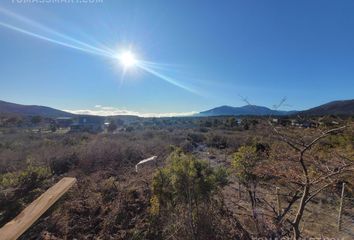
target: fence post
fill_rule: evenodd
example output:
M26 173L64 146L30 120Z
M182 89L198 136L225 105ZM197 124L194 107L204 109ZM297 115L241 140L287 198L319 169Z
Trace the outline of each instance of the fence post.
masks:
M239 192L239 199L241 199L241 184L239 179L238 184L239 190L238 188Z
M282 211L281 206L280 198L279 193L279 187L276 187L276 191L277 201L278 212L278 216L280 216Z
M345 184L343 181L342 188L341 197L340 201L340 205L338 219L338 231L341 231L342 216L343 206L344 196L345 188Z

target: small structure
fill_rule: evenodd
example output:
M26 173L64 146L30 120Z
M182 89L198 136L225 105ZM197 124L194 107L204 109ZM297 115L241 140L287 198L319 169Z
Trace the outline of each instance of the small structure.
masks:
M152 156L152 157L145 159L141 161L137 164L136 163L135 170L137 173L138 171L138 166L144 164L144 165L149 162L153 162L157 157L158 156Z
M291 121L291 126L293 126L303 128L314 128L318 127L318 125L315 121L303 119L293 119L289 120Z
M55 121L56 125L60 128L66 128L70 127L70 126L73 122L73 118L71 117L59 117L55 119Z
M73 132L94 132L92 133L100 132L102 131L103 119L102 117L98 116L90 116L87 115L83 116L79 116L77 122L70 125L70 131Z
M299 124L297 119L291 119L291 126L299 126Z
M300 122L300 126L303 128L314 128L318 125L313 121L309 120L304 120Z

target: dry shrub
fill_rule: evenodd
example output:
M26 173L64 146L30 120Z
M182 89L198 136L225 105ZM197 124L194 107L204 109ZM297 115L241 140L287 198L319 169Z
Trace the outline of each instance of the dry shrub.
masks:
M123 157L122 146L118 142L105 138L98 138L97 138L80 147L79 152L79 157L80 159L78 165L80 169L86 172L90 172L94 171L98 169L103 169L109 166L113 163L117 163L121 162Z

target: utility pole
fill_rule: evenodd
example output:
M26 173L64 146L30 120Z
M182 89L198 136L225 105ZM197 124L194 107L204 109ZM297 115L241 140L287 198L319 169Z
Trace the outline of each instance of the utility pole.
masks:
M343 206L344 196L345 188L345 184L343 181L342 188L341 197L340 201L340 205L338 219L338 231L341 231L342 216Z

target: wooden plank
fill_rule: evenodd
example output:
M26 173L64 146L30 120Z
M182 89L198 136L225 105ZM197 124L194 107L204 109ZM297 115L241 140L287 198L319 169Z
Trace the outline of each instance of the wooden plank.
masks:
M65 177L60 180L60 181L50 188L34 201L27 207L17 216L13 220L9 222L0 229L0 240L15 240L20 236L50 207L66 192L75 184L76 180L75 178Z

